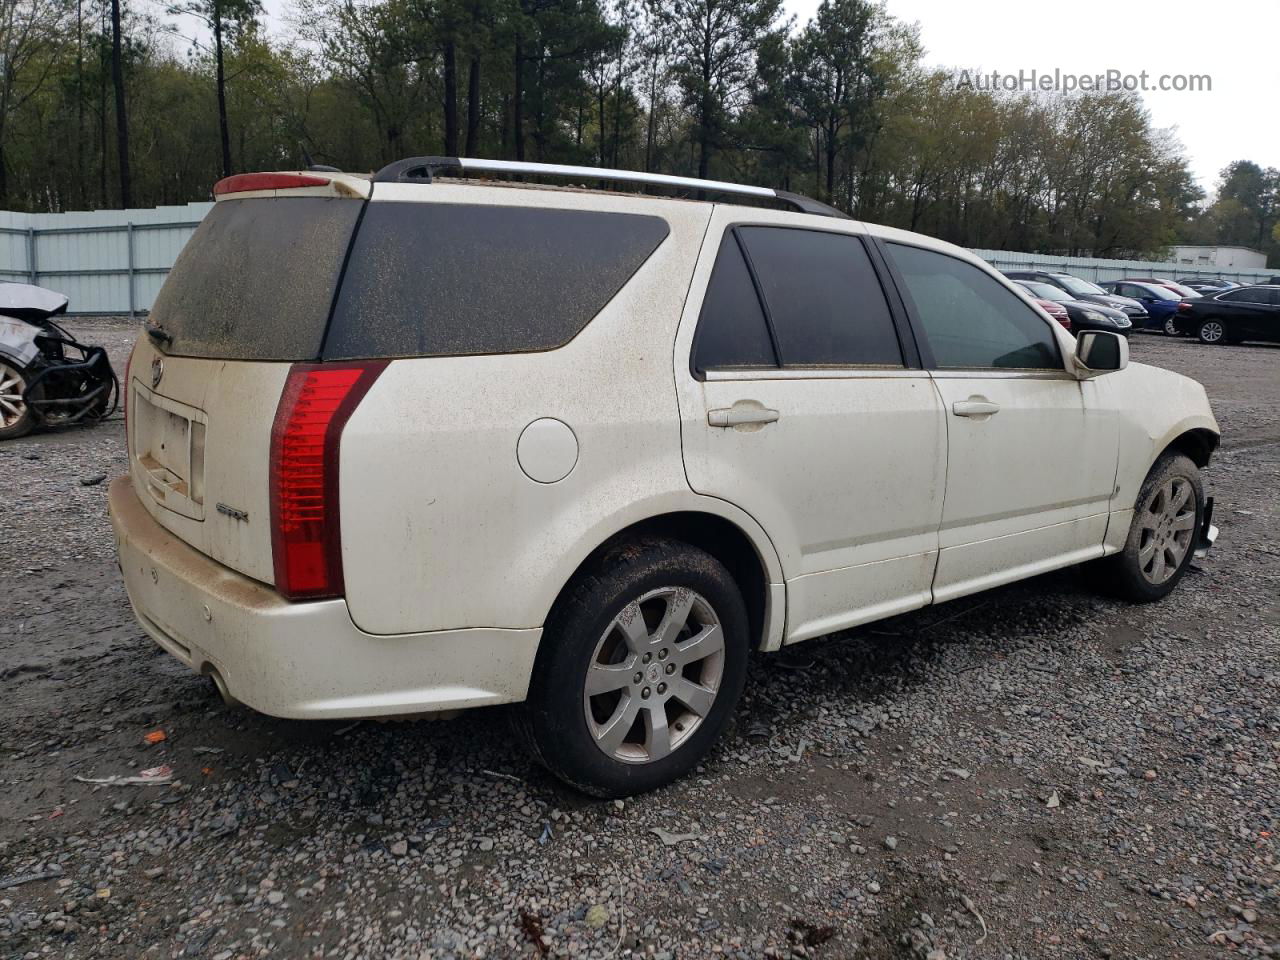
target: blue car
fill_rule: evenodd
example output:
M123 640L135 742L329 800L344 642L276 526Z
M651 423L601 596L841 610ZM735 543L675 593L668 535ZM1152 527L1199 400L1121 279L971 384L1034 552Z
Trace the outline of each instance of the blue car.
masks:
M1158 329L1170 336L1180 335L1172 322L1183 298L1172 289L1153 283L1125 280L1103 282L1099 285L1110 293L1138 300L1146 309L1148 317L1142 324L1142 329Z

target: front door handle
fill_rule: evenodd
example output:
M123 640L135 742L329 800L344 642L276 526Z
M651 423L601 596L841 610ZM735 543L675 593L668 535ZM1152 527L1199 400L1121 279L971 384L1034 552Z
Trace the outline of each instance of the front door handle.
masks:
M778 421L780 416L777 410L765 408L758 405L742 403L741 402L731 407L708 410L707 421L711 427L730 428L742 425L762 425Z
M999 404L982 397L975 396L963 401L955 401L952 407L954 415L973 418L983 418L991 416L999 412L1000 408Z

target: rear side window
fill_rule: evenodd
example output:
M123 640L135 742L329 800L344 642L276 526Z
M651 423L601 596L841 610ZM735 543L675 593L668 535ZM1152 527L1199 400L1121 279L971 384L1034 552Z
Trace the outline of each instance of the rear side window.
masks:
M745 226L738 229L760 286L784 366L903 366L903 358L888 305L865 248L858 237L840 233L777 227Z
M1062 369L1059 352L1048 322L1027 302L973 265L952 256L897 243L888 243L888 249L904 281L908 295L923 326L939 368L980 369L991 368Z
M361 223L342 284L324 351L325 359L493 354L549 350L569 342L612 298L668 235L667 221L651 216L573 210L458 204L371 202Z
M723 237L699 318L694 349L694 369L699 372L714 369L777 367L777 360L762 308L735 233L730 230Z
M1249 288L1240 290L1219 298L1223 300L1245 303L1263 304L1271 302L1269 296L1269 291L1264 288Z
M163 348L172 355L239 360L312 360L319 357L335 289L363 201L343 198L297 197L225 200L215 203L178 257L152 307L149 321L173 337Z

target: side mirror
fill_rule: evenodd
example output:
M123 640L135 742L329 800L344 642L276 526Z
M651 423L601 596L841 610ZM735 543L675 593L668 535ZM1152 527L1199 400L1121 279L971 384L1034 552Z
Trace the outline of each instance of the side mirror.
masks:
M1073 358L1077 376L1083 379L1105 373L1122 370L1127 366L1129 357L1129 347L1127 338L1119 334L1102 331L1083 331L1077 336L1075 353Z

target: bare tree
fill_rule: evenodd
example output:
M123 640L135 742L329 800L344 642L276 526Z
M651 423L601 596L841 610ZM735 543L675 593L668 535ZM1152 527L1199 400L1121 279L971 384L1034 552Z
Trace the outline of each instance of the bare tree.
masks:
M734 110L740 106L750 87L756 53L767 35L780 29L781 0L650 0L650 9L657 27L667 35L675 74L695 123L698 152L698 177L708 177L711 156L718 147Z
M129 160L129 137L123 69L121 10L120 0L111 0L110 6L111 22L111 72L114 95L118 168L120 184L120 201L122 209L131 206L132 188Z
M10 133L10 120L26 103L38 94L48 79L67 41L71 7L63 0L0 0L0 204L8 198L7 160L5 151Z
M212 54L215 67L215 82L221 153L222 177L232 174L232 166L226 92L225 43L256 18L262 9L260 0L187 0L182 3L168 6L167 13L177 16L184 15L196 18L210 30L213 40ZM196 47L202 46L196 40L189 38Z

